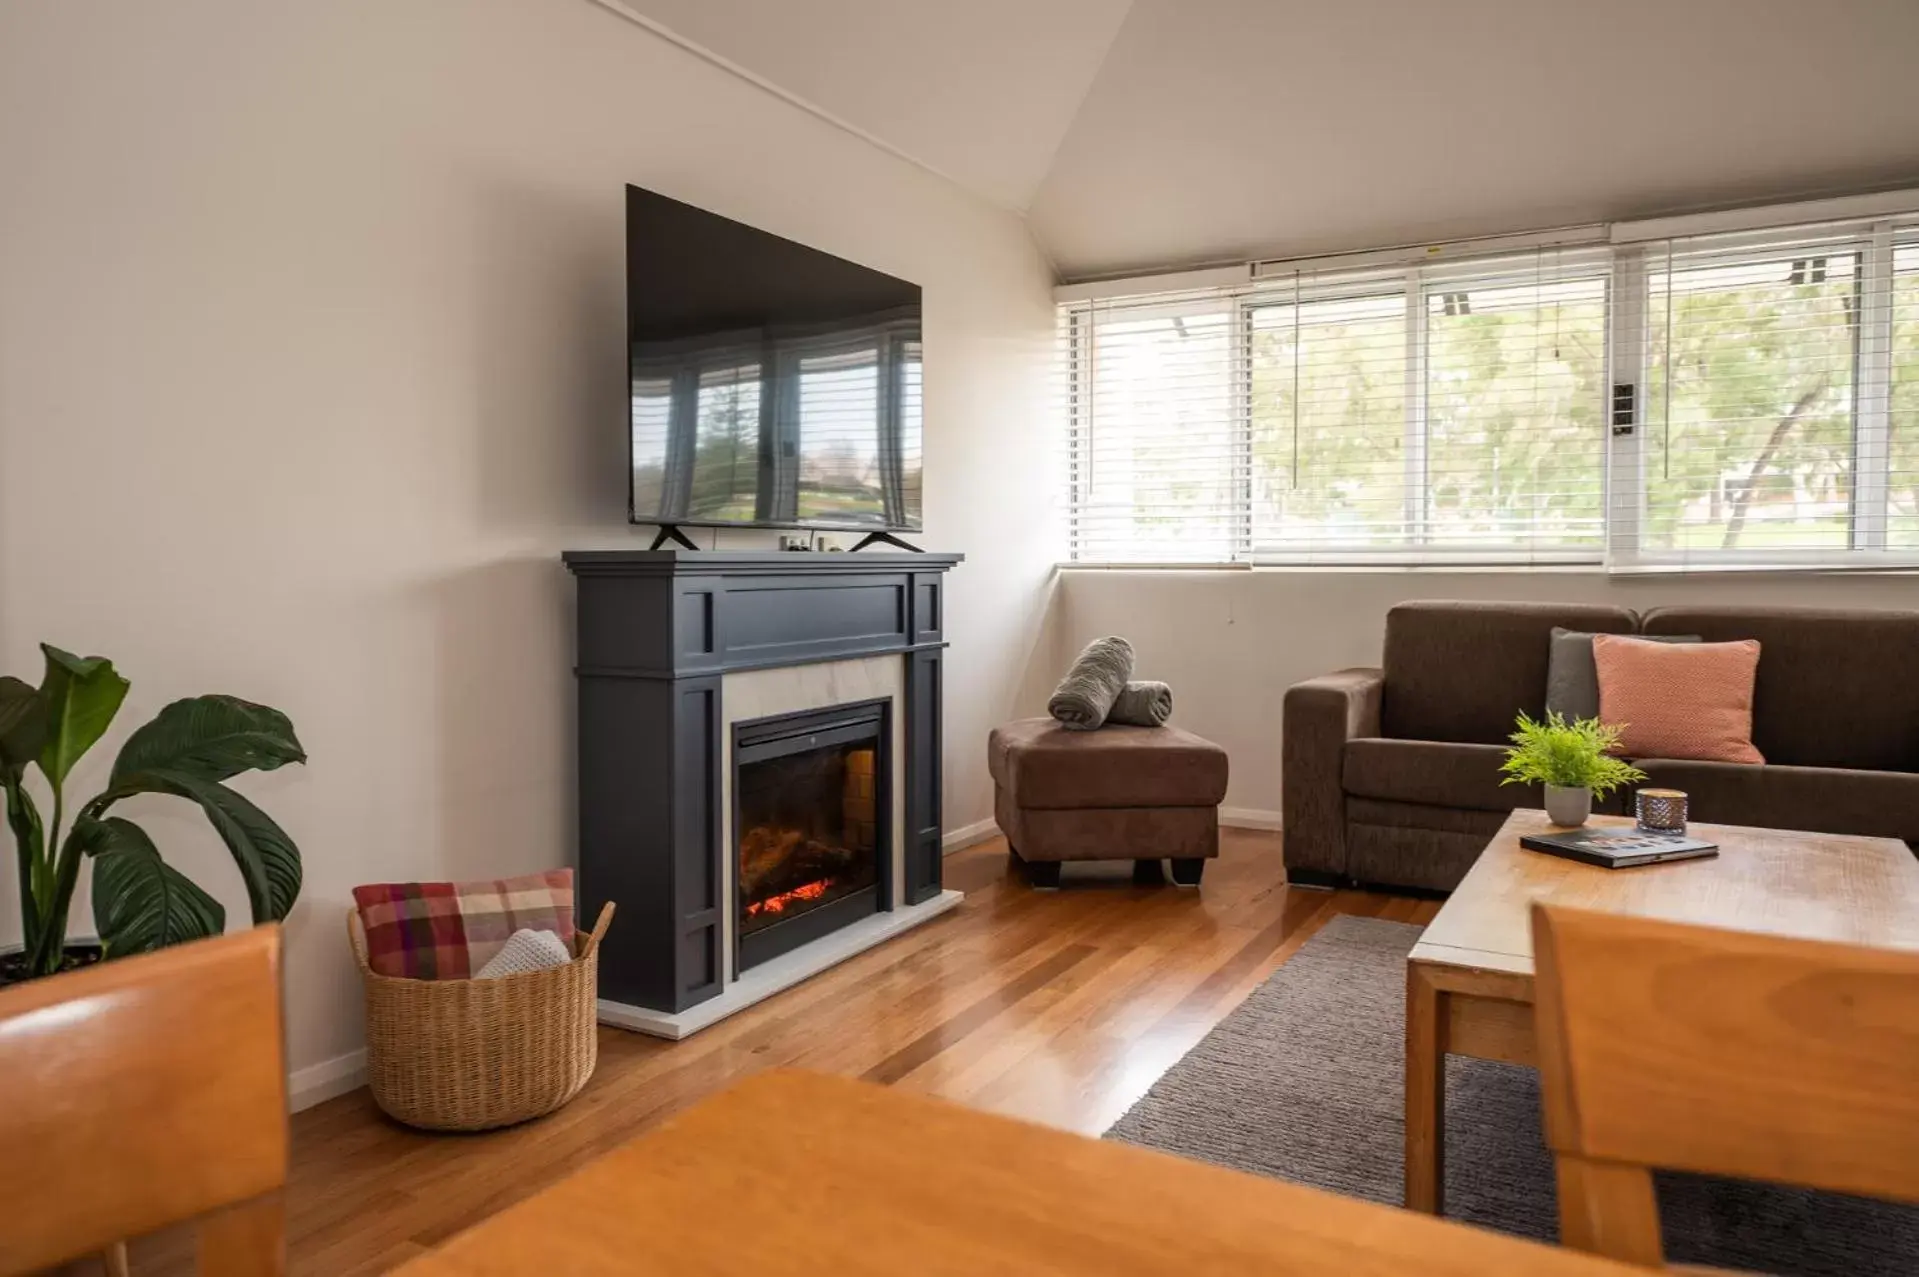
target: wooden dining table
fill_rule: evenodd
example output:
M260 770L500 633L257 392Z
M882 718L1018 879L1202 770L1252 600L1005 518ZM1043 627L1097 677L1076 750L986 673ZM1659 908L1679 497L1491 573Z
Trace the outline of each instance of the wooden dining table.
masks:
M1349 1277L1421 1274L1430 1277L1625 1277L1643 1270L1387 1206L981 1113L914 1094L838 1077L774 1070L739 1083L404 1265L403 1277L503 1277L528 1273L567 1274L943 1275L1020 1273L1142 1277L1149 1274L1338 1274Z

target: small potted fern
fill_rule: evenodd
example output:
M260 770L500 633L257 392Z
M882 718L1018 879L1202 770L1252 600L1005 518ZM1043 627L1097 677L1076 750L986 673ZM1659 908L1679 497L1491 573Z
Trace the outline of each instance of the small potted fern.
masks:
M1590 818L1592 799L1646 778L1644 773L1612 753L1619 741L1620 729L1602 724L1597 718L1568 721L1559 713L1550 711L1542 722L1521 712L1501 769L1505 774L1501 784L1543 784L1546 813L1556 826L1573 827L1583 825Z

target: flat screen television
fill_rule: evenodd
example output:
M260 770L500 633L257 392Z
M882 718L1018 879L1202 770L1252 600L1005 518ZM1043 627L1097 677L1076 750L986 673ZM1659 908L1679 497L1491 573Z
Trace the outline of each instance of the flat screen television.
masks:
M916 285L643 189L627 187L628 332L630 363L630 517L633 523L865 531L916 531L922 528L921 289Z

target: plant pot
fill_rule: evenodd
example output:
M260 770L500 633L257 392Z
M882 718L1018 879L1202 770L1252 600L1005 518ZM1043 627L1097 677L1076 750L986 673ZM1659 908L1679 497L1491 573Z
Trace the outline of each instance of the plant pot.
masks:
M1545 808L1549 818L1555 826L1574 827L1585 825L1591 815L1592 793L1590 789L1547 785L1543 788L1545 792Z
M102 950L98 941L78 940L69 942L65 947L60 971L65 972L102 961ZM22 946L15 944L0 948L0 989L41 977L27 975L21 967Z

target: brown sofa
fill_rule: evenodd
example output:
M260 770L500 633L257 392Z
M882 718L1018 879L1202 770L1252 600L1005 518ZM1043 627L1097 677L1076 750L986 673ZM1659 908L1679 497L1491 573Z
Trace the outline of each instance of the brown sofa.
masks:
M1593 632L1700 635L1706 642L1753 638L1763 645L1755 690L1753 740L1768 762L1759 766L1652 758L1634 760L1653 784L1687 791L1694 820L1894 837L1919 847L1919 612L1835 611L1785 608L1671 607L1645 613L1593 605L1411 602L1388 614L1382 667L1339 671L1292 686L1285 696L1282 757L1284 852L1290 881L1314 885L1357 883L1431 891L1451 890L1513 808L1543 803L1537 787L1500 786L1497 768L1517 711L1544 712L1550 632L1556 626ZM1625 812L1631 795L1617 794L1596 809Z

